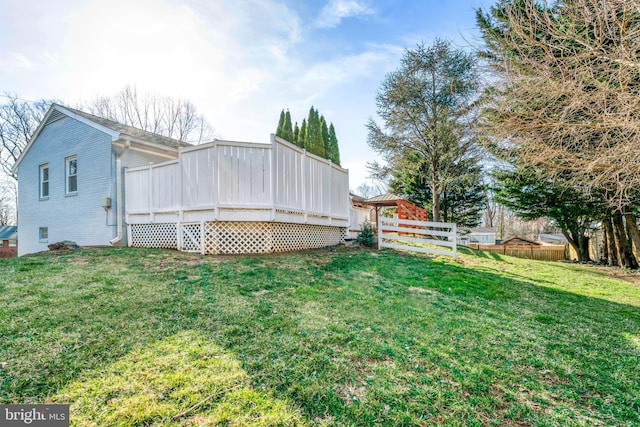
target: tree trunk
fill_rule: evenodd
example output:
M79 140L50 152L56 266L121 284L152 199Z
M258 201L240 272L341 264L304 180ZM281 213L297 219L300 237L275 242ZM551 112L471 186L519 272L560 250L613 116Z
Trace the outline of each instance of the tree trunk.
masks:
M632 245L628 238L624 227L622 215L619 211L613 213L612 217L615 236L616 238L616 242L619 248L620 262L620 266L631 269L638 269L638 264L632 250Z
M603 220L601 248L599 263L602 264L608 264L609 257L608 244L608 237L607 226L606 228Z
M637 229L636 218L628 207L624 210L625 223L629 241L633 243L634 254L637 258L640 253L640 236Z
M440 214L440 194L439 189L437 183L432 180L432 186L431 184L432 194L432 210L433 222L440 222L441 215Z
M580 232L578 236L579 256L579 260L582 262L587 262L591 261L589 249L589 237L584 235L584 232Z
M610 215L606 215L602 221L606 236L606 243L608 256L607 261L607 265L612 266L618 265L618 255L617 246L615 243L615 238L612 224Z

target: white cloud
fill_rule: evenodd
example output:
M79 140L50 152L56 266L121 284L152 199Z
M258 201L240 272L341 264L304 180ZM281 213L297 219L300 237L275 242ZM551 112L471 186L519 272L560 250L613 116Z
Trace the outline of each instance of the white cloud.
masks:
M375 14L374 10L362 2L357 0L330 0L324 7L321 12L320 16L315 25L320 28L332 28L338 26L343 19L346 18L361 16Z

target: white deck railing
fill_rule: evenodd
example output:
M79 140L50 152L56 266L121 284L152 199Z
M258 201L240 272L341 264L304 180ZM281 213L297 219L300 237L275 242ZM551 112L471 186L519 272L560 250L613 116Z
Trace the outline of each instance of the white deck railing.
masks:
M348 226L349 218L348 171L276 137L272 137L271 144L266 144L219 141L181 149L177 160L125 170L125 195L127 224L169 222L234 221L269 221L323 225Z

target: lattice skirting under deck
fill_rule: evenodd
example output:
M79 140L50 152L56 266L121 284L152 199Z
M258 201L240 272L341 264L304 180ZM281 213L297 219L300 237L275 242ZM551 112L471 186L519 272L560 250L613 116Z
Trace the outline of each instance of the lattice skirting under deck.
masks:
M199 223L186 223L130 224L130 246L137 247L162 248L172 248L188 252L198 252L208 254L241 254L283 252L317 248L336 245L344 241L346 228L338 227L303 224L264 222L203 222Z

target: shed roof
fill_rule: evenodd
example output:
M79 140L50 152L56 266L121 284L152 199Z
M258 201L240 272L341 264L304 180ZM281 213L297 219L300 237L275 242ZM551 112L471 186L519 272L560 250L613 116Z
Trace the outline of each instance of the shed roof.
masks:
M541 245L539 242L516 236L509 238L501 242L501 245L514 245L523 244L537 246Z
M0 240L12 240L17 238L18 237L14 236L17 232L17 226L0 226Z
M398 200L404 200L403 198L392 194L387 193L382 195L376 196L366 200L365 203L369 205L376 206L396 206Z

